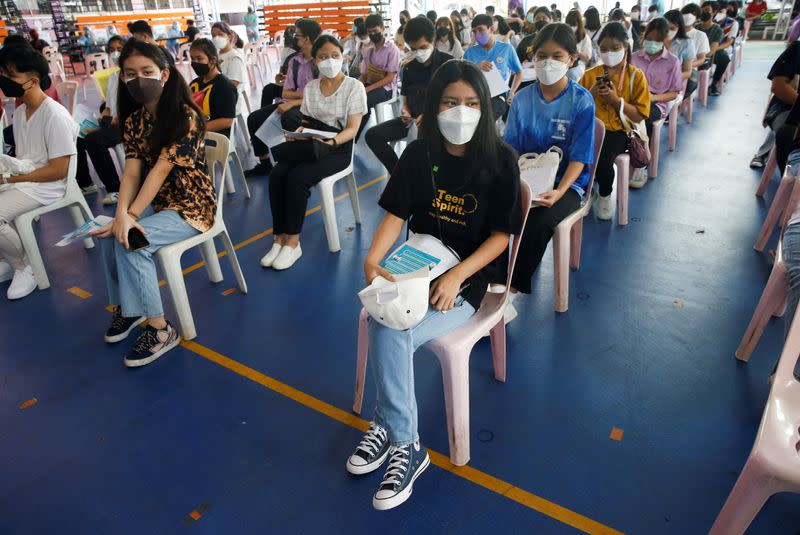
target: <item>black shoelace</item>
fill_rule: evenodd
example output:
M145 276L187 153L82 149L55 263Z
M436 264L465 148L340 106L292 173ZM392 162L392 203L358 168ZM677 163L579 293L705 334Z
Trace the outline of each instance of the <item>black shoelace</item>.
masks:
M140 353L152 347L158 343L158 339L156 335L156 330L150 327L148 327L140 336L137 341L134 347L134 352Z

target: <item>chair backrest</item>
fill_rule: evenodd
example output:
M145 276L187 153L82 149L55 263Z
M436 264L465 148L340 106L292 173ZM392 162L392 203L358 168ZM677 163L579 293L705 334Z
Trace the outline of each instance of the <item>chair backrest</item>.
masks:
M520 180L520 198L522 214L522 225L519 233L513 236L511 243L511 247L505 294L507 294L511 287L511 282L515 264L522 236L524 232L531 206L532 193L528 184L525 180Z
M70 113L73 114L75 108L78 83L74 81L67 81L60 83L55 87L60 100L64 103ZM65 104L64 101L65 98L68 100Z
M42 53L44 56L48 61L55 58L56 53L56 49L55 49L51 46L47 46L42 49Z
M227 171L229 150L229 140L222 134L211 132L206 132L205 137L205 147L206 163L209 175L214 183L217 200L217 204L215 216L215 220L219 221L223 216L224 184ZM217 176L215 163L219 165L221 172Z
M595 117L594 122L594 152L589 184L586 190L586 198L591 195L597 166L605 135L606 130L603 122Z
M183 62L190 62L189 51L191 43L183 43L179 46L178 53L178 61Z

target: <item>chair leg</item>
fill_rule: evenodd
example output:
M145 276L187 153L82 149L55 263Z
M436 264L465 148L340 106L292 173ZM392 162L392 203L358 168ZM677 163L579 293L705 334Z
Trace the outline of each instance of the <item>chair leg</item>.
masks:
M205 267L210 281L214 283L222 282L223 276L213 238L211 238L201 243L199 247L205 263Z
M227 228L219 235L227 254L233 271L236 277L239 288L243 294L247 294L248 288L233 244L228 233Z
M628 207L629 179L630 173L629 160L625 159L624 161L625 165L615 165L617 169L617 205L618 212L617 216L619 225L628 225Z
M349 192L349 195L354 215L356 224L359 225L361 224L361 214L359 198L357 185L354 173L351 173L347 180L347 184Z
M785 209L789 199L794 181L793 177L787 174L782 177L778 188L767 215L762 226L754 247L755 250L761 252L767 243L777 223Z
M186 340L191 340L197 336L196 330L186 288L183 274L181 269L180 260L180 256L175 257L171 256L163 256L161 260L162 269L164 273L177 315L182 337Z
M81 199L82 202L77 206L72 206L68 208L72 220L76 228L77 228L84 224L88 219L92 219L92 215L87 206L85 200ZM83 241L85 249L92 249L95 245L92 238L86 238Z
M661 134L663 123L663 121L659 121L658 124L655 124L653 130L653 136L650 143L651 159L650 164L648 167L649 177L654 178L657 176L658 170L660 151Z
M555 292L555 311L562 313L568 311L569 291L569 271L570 237L569 230L560 226L556 227L553 239L554 276L555 280L554 288Z
M470 456L469 416L469 388L468 359L454 351L445 350L449 353L441 356L437 353L441 365L447 417L450 452L450 461L457 466L462 466L468 463Z
M225 190L228 194L232 194L236 192L235 186L233 182L232 173L229 165L226 169L225 176L223 177L225 181ZM218 202L222 202L222 199L218 199Z
M249 186L240 160L237 153L234 151L229 154L229 158L233 161L233 167L235 167L237 172L241 178L246 198L251 198L251 194ZM229 173L231 172L229 166Z
M501 382L506 382L506 332L504 319L501 317L499 322L490 330L490 339L492 351L493 364L495 379Z
M669 115L668 136L668 145L667 147L669 151L675 151L677 142L677 134L678 120L680 115L679 112L679 104L675 104L670 111Z
M763 196L777 169L777 158L776 147L773 145L763 172L761 178L759 185L756 192L756 196L761 197Z
M319 182L319 189L321 200L321 207L324 225L327 237L330 252L337 252L341 249L340 244L337 224L336 220L335 203L333 193L332 184L323 182Z
M711 529L708 535L739 535L743 534L769 497L782 490L780 482L769 475L762 473L759 467L753 465L757 463L752 452L751 455Z
M357 362L356 370L355 391L353 409L353 413L360 414L362 409L368 353L368 330L367 313L365 309L362 309L359 316L358 331Z
M751 319L735 353L736 359L747 362L751 355L772 315L778 312L785 299L785 296L788 292L788 275L786 265L782 262L778 262L774 266Z
M33 228L33 223L31 218L27 217L24 214L17 217L15 221L16 228L29 262L32 268L37 285L41 291L50 287L50 282L41 255Z
M570 267L575 270L580 269L582 238L583 220L581 217L572 227L570 234Z

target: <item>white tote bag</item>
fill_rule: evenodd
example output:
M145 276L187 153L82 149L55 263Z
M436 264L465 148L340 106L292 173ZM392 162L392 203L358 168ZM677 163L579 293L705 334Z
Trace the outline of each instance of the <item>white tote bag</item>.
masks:
M528 183L531 189L532 196L532 200L536 201L541 194L554 189L557 173L563 154L560 148L553 146L542 154L532 153L526 153L520 156L518 161L520 169L520 177Z
M395 281L391 282L382 277L376 277L370 285L359 292L358 296L369 315L376 321L389 328L399 330L406 330L415 326L421 321L427 312L428 308L430 279L428 266L414 272L402 275L394 275Z

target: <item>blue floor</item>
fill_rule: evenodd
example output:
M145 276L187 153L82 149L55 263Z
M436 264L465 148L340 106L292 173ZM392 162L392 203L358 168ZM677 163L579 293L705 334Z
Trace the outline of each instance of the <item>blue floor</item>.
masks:
M710 528L749 453L769 390L767 376L781 349L783 322L774 319L748 365L732 357L768 276L772 260L752 247L777 185L777 178L762 201L753 195L760 175L747 166L764 133L759 125L769 87L765 77L781 46L748 43L745 62L720 98L711 98L707 109L697 106L693 125L680 123L677 152L666 151L666 128L658 179L630 193L630 225L586 220L581 268L570 277L570 310L564 314L553 313L552 256L548 253L536 277L533 295L516 301L521 316L509 326L508 382L494 381L488 342L479 343L471 358L471 467L623 533L702 534ZM411 501L391 512L374 512L370 502L381 473L355 479L345 472L343 463L362 433L182 347L145 369L125 370L120 356L131 342L109 347L101 339L109 318L98 250L50 247L70 226L65 214L43 216L38 234L53 287L18 302L0 302L0 534L173 534L191 530L203 534L298 533L577 533L576 528L437 466L417 481ZM271 240L263 238L238 250L250 292L223 295L236 281L223 257L224 282L210 284L202 268L185 275L201 345L345 411L352 406L361 264L381 214L376 204L383 181L360 191L364 222L357 228L347 199L336 204L343 251L329 254L319 211L308 217L303 236L304 256L292 270L280 273L258 266ZM433 355L421 350L415 363L421 435L426 446L447 456L448 446L440 369ZM225 219L236 244L271 227L265 178L251 179L252 199L237 194L226 198ZM779 494L770 500L753 523L749 534L795 534L800 526L800 496ZM377 162L359 145L357 179L363 185L382 174ZM364 418L371 416L373 385L368 379ZM75 286L93 294L84 300L66 291ZM184 257L185 268L200 260L195 251ZM614 427L624 430L621 442L608 438Z

